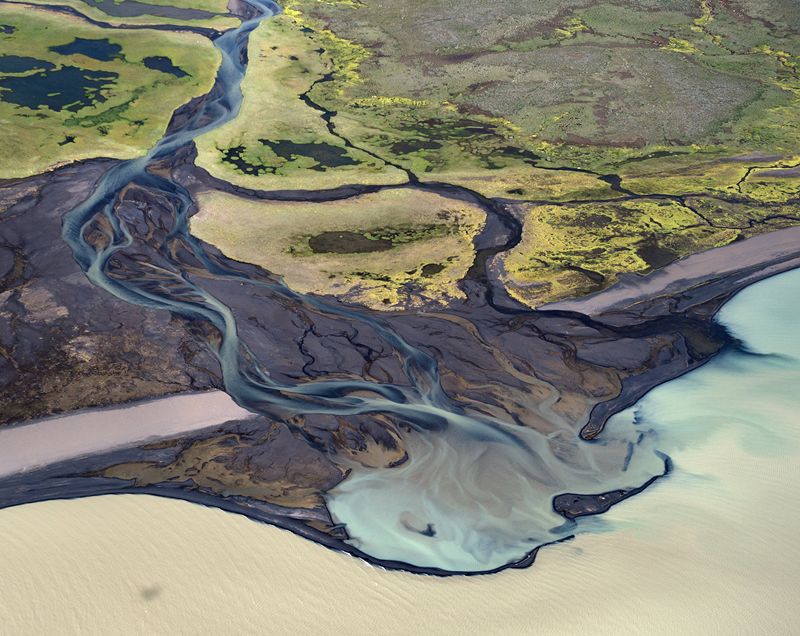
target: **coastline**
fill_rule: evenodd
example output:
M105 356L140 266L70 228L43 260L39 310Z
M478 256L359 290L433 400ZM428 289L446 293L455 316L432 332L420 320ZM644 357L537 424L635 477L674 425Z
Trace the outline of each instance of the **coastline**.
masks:
M434 568L420 567L400 562L373 558L338 538L311 528L300 520L316 516L278 506L260 505L234 497L221 497L186 488L181 484L142 487L130 482L93 477L89 479L68 476L91 473L96 467L96 457L77 457L77 451L71 460L67 458L38 470L5 476L0 487L0 507L4 508L31 502L55 499L63 500L105 494L137 493L179 499L210 507L215 507L289 530L300 536L337 551L348 553L378 567L441 577L495 574L504 570L527 568L534 563L540 548L536 548L519 560L494 569L471 572L451 572ZM639 387L639 397L628 395L626 404L617 399L613 409L608 408L605 421L637 400L645 393L675 378L667 368L656 367L646 383ZM112 450L124 444L144 440L143 431L124 431L124 426L115 433L129 435L116 446L104 448L94 447L86 452L112 451L103 455L105 461L122 462L127 458L126 449ZM48 425L87 415L102 416L110 411L122 413L135 409L138 403L118 407L92 408L44 419ZM588 515L606 513L612 507L657 482L658 475L639 488L634 489L597 511L569 515L554 508L568 519ZM202 393L192 393L143 401L144 405L157 405L165 401L189 399L204 395L217 395L225 402L233 403L224 393L214 391ZM741 288L752 272L736 270L726 280L733 280L723 297L728 298ZM229 417L216 421L190 424L184 431L196 430L201 423L203 428L212 428L240 414L256 417L234 405ZM607 501L609 493L602 493L586 498L589 509L596 508L596 501ZM168 439L175 431L157 435L159 422L151 422L148 434L156 434L159 439ZM7 428L8 434L30 427L32 422L24 422ZM710 273L705 282L720 290L721 280ZM686 373L712 359L708 357L682 372ZM689 295L702 285L694 285L685 291ZM717 306L714 314L724 302L716 297ZM774 268L775 255L767 254ZM553 543L570 540L571 536ZM790 267L791 260L786 260L786 266ZM30 486L34 491L24 492Z
M644 276L623 275L618 282L605 290L579 298L549 303L538 307L542 311L571 311L593 316L637 313L646 315L652 313L655 305L669 305L673 311L683 310L714 299L728 297L740 289L768 277L800 266L800 227L788 227L688 256Z
M794 633L800 621L793 585L800 559L795 529L800 519L800 429L793 386L778 387L775 379L800 370L790 302L771 296L784 310L778 313L748 293L738 317L723 316L756 355L732 350L689 378L655 390L632 416L658 428L679 469L649 492L609 511L599 526L556 549L541 551L535 569L511 570L489 577L428 577L388 571L305 542L283 531L214 509L155 497L114 496L41 503L0 512L0 526L7 550L0 552L0 590L6 602L0 609L0 620L15 633L109 633L123 616L130 631L140 633L193 631L291 634L325 631L359 634L446 631L450 632L576 634L668 634ZM760 324L758 311L770 313L767 327L750 334L746 325Z
M800 227L789 227L689 256L644 276L628 275L606 290L580 298L543 305L537 309L543 313L568 314L576 313L621 328L632 328L663 315L691 313L706 321L724 343L719 349L695 360L678 370L656 367L623 383L619 396L595 405L580 432L581 438L590 440L601 434L607 421L617 413L633 405L652 389L692 371L707 363L727 348L737 344L724 327L720 327L714 320L725 303L742 290L763 280L800 267Z
M292 415L306 419L300 426L292 422L298 436L306 435L314 449L324 448L326 453L347 452L378 439L383 431L352 440L343 432L342 440L333 436L319 421L328 415L355 416L356 418L377 413L391 413L397 403L395 416L408 418L413 425L425 429L426 419L404 405L413 400L413 390L407 390L410 383L420 394L427 385L435 387L441 378L434 363L429 377L406 373L387 363L374 377L364 371L378 358L391 358L395 353L382 351L382 337L394 346L409 368L413 354L417 369L430 370L429 362L443 363L449 343L460 343L449 368L441 363L442 371L456 377L452 385L466 385L473 393L451 396L443 388L439 394L444 405L452 396L455 410L474 405L474 392L481 390L485 375L500 385L511 384L507 377L518 380L523 373L511 363L496 362L508 376L492 367L482 368L478 362L461 360L475 352L456 327L436 333L441 336L442 348L436 355L427 353L434 341L426 329L431 329L424 312L397 314L395 333L370 313L346 307L329 298L306 299L284 288L273 294L276 287L263 283L271 275L247 264L233 263L215 249L204 245L205 262L210 280L221 271L222 275L208 286L213 303L204 304L206 288L191 288L198 294L186 294L183 287L176 292L163 279L134 264L162 262L159 231L196 204L187 185L184 199L179 203L187 207L160 209L153 203L159 195L178 191L179 180L170 181L170 169L165 178L155 171L149 175L157 185L149 184L152 191L134 189L127 208L121 206L120 219L135 229L128 244L114 246L121 254L130 247L129 253L119 257L123 264L132 268L116 279L104 270L111 248L97 249L107 239L99 230L89 238L82 232L96 211L91 208L91 196L76 219L68 216L64 234L84 270L92 270L93 282L127 302L149 308L169 310L171 315L183 315L187 331L205 344L214 343L207 349L216 351L217 331L222 344L218 349L223 371L235 369L234 382L230 383L233 395L238 387L243 391L238 397L251 396L253 384L245 384L258 374L244 367L244 360L266 359L275 350L274 342L263 337L269 330L258 323L257 293L263 293L270 317L276 321L268 326L290 344L291 353L314 362L324 359L317 372L306 372L311 362L303 365L301 376L289 355L275 356L276 362L269 367L269 378L261 376L265 389L256 401L266 416L290 420ZM535 325L529 329L549 332L526 341L524 334L496 350L505 355L506 350L517 356L517 350L525 349L529 358L519 357L520 367L533 369L539 346L544 353L553 354L548 337L558 333L565 320L587 331L598 332L598 336L580 336L576 343L566 337L562 339L563 347L556 355L550 355L550 375L563 370L563 377L553 383L553 395L560 399L559 391L574 389L577 394L582 382L581 372L587 369L601 373L619 358L633 337L646 340L650 349L640 356L638 364L620 362L617 377L604 378L613 388L615 380L620 382L619 393L611 399L590 402L595 394L581 396L591 403L588 423L580 430L584 440L595 438L612 416L636 402L648 391L708 362L732 342L726 330L711 323L719 308L734 293L760 278L800 265L800 249L793 248L800 234L796 227L688 257L646 277L626 277L612 288L588 298L542 306L539 310L508 310L515 320L514 330L529 321ZM348 552L387 569L400 569L439 576L494 573L509 568L525 568L533 563L539 547L522 557L520 560L483 572L455 572L372 558L346 543L347 537L335 524L326 532L304 521L331 523L330 516L324 508L297 509L226 494L226 485L219 492L204 492L190 480L142 486L137 480L111 479L100 474L108 462L134 463L146 452L147 457L175 459L176 452L142 447L121 448L153 437L137 438L149 430L148 435L159 435L163 420L151 419L144 430L128 431L124 423L114 430L104 431L109 437L97 436L99 420L108 416L108 411L71 412L52 422L28 424L46 431L63 428L63 419L78 418L91 420L80 429L87 440L73 439L76 447L48 454L51 449L39 447L40 460L26 457L23 467L28 472L18 474L19 466L11 468L10 479L0 484L0 507L44 499L82 497L100 493L138 492L144 494L159 494L223 508L283 527L332 548ZM453 316L473 315L481 326L475 330L482 343L494 338L496 342L507 336L506 325L498 324L497 313L506 314L491 301L494 282L486 272L486 260L513 243L513 232L503 227L501 208L493 203L487 205L494 212L492 230L479 238L485 244L476 260L473 273L463 281L472 292L466 304L453 308ZM130 178L151 159L154 165L168 156L176 172L185 167L174 157L191 158L182 143L189 143L199 128L192 128L194 118L201 119L207 100L221 97L213 92L177 110L166 135L152 153L130 165L117 163L101 177L93 195L100 199L117 184L107 185L106 176ZM598 493L564 493L564 497L573 499L566 505L553 508L568 520L605 512L612 506L655 483L656 476L641 487ZM337 412L336 398L346 395L357 402L362 380L380 386L388 397L378 406L367 402L362 410L352 409L349 402ZM183 422L188 428L173 429L159 440L175 434L240 424L241 418L221 415L212 423L206 420ZM0 431L0 442L4 434L12 443L7 445L10 453L38 436L29 439L23 435L35 432L25 426L10 426L6 433ZM495 402L503 402L490 394L472 413L496 415ZM520 395L529 392L531 386L541 389L544 383L535 372L528 374L532 382L514 384ZM247 292L232 291L220 284L236 277L252 286ZM240 340L236 329L236 310L250 312ZM513 410L505 412L518 424L528 409L525 402L508 401L517 406L522 415ZM464 188L455 188L439 182L426 185L428 188L454 188L460 196L479 196ZM330 391L321 377L331 374L339 379L339 386ZM182 262L175 256L179 267L195 267L198 251ZM300 407L333 404L329 412L320 407L308 416ZM156 209L137 217L137 204L142 202ZM309 344L317 330L326 332L314 350ZM286 317L286 308L291 307L301 317L297 322ZM214 86L217 91L231 90L236 87L225 86L224 77ZM344 326L356 334L343 338L336 331ZM342 363L344 347L353 346L352 356ZM406 344L403 331L419 331ZM239 416L255 417L241 409L229 413ZM595 393L602 396L606 388L601 382ZM664 360L658 355L669 348L670 357ZM188 243L192 240L185 226L183 239ZM195 376L181 386L195 386ZM589 361L583 367L574 361L582 358ZM186 285L192 284L188 276L179 278ZM46 462L40 470L33 470L38 462ZM286 395L300 396L294 404ZM82 166L73 166L72 172L82 172ZM248 356L238 357L240 350L247 350ZM465 370L452 373L460 364ZM282 393L274 402L269 401L277 393ZM322 385L317 395L313 385ZM349 186L335 192L347 193ZM164 265L165 272L176 263ZM57 430L67 437L72 432ZM183 399L185 392L171 399ZM560 354L564 360L552 362ZM47 315L42 321L56 320ZM238 62L244 66L241 51ZM313 327L300 324L307 320ZM81 457L93 452L97 456ZM182 156L175 148L183 148ZM102 289L92 290L105 295ZM441 412L448 407L437 406ZM173 254L187 255L177 250ZM389 187L411 187L411 186L389 186Z

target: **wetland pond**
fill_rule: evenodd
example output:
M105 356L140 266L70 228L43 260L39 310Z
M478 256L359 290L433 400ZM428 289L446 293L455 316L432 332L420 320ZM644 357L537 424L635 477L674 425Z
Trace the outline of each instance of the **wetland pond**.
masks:
M98 8L108 15L116 17L134 17L146 15L182 20L204 19L211 18L219 14L203 10L190 8L182 8L165 5L158 5L141 2L134 0L82 0L86 5Z
M67 110L75 113L83 108L108 100L103 91L112 87L119 75L111 71L97 71L71 66L64 66L55 70L46 62L39 61L44 70L25 76L7 76L0 78L0 92L3 101L36 110L44 106L55 111Z

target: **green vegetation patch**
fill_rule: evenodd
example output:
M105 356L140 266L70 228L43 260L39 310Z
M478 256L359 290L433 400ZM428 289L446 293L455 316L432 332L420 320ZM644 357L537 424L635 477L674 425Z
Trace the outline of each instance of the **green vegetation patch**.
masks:
M519 206L525 222L522 240L514 249L500 257L501 276L510 294L519 300L534 307L545 303L598 291L614 283L618 275L624 273L644 274L691 254L799 223L796 205L770 202L756 203L745 199L733 201L724 198L699 195L686 197L683 202L659 198L569 205L537 205Z
M741 193L747 197L762 201L780 203L800 199L800 164L796 164L790 167L783 167L779 166L763 168L756 168L749 173L746 178L738 187Z
M390 189L341 201L319 203L293 203L253 201L217 192L199 196L200 212L191 219L191 233L217 246L227 255L238 260L254 263L282 276L291 288L304 293L329 294L378 309L400 309L442 304L462 295L457 283L466 274L474 257L473 239L483 226L485 215L478 207L412 188Z
M797 198L800 191L800 181L795 167L800 164L800 158L796 155L781 155L758 152L720 158L698 149L684 154L652 158L624 164L626 175L623 185L640 194L665 194L676 195L706 193L721 197L750 200L754 203L765 203L782 202Z
M304 32L286 16L278 16L262 23L252 34L248 52L249 68L242 87L244 100L239 116L224 126L208 133L197 140L198 154L197 163L219 178L248 187L260 189L321 189L356 183L381 184L401 183L406 180L404 173L373 156L349 145L328 128L325 111L317 108L307 95L312 88L322 82L333 72L346 73L348 56L335 57L326 53L313 33Z
M518 246L502 257L503 278L509 292L518 299L532 306L596 291L612 284L620 273L646 273L688 254L730 243L740 235L738 230L725 227L712 227L692 210L674 201L664 200L636 200L601 204L583 204L564 206L542 205L525 207L525 226L522 240Z
M794 15L780 2L749 2L747 6L698 0L667 2L581 2L577 0L544 0L534 8L524 0L488 5L477 0L412 0L399 4L388 0L338 1L288 0L285 11L298 33L310 33L338 53L344 50L348 61L334 70L330 81L316 85L308 96L334 113L336 129L357 146L417 173L423 179L469 184L487 195L540 199L529 167L574 167L605 174L618 170L624 178L631 161L663 153L675 155L703 152L712 160L756 150L789 154L800 144L800 119L797 108L799 36L788 24L770 22L773 13ZM604 184L581 183L571 198L587 198Z
M109 32L78 19L28 7L0 5L0 22L8 27L0 36L0 140L6 152L0 160L0 178L28 176L64 163L97 156L129 158L144 154L163 134L174 109L210 89L219 61L218 53L206 38L192 34L142 30ZM154 57L165 60L183 71L182 75L148 67L145 61Z

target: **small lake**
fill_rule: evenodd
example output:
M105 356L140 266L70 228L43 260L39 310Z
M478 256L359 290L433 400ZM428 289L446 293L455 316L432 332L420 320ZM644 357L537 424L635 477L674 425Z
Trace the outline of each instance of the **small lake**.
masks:
M123 59L122 50L121 45L110 42L108 38L100 39L95 39L75 38L73 41L62 45L51 46L50 50L61 55L74 55L79 54L100 61L111 61L115 59Z
M55 65L47 61L31 57L11 55L2 55L0 58L0 73L7 74L23 73L35 70L49 70L55 68Z
M143 58L143 63L146 68L159 71L170 74L178 78L188 76L188 73L179 67L174 65L169 57L162 56L152 56Z
M108 15L116 17L133 17L147 15L181 20L204 19L213 17L219 14L198 9L173 7L166 5L157 5L131 0L81 0L87 5L98 8Z
M111 89L118 77L117 73L110 71L95 71L72 66L63 66L57 69L49 69L23 76L7 76L0 78L0 100L35 110L44 107L57 111L65 110L75 112L83 108L106 101L105 89Z

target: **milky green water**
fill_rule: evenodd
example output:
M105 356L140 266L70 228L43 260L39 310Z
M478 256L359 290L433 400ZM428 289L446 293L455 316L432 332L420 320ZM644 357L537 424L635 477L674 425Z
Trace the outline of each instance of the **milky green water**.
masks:
M795 330L800 288L800 270L769 279L742 292L722 310L720 317L754 353L731 351L698 370L654 390L633 408L617 416L609 427L647 426L674 461L674 473L643 493L615 507L575 540L543 549L532 568L481 577L432 578L377 569L277 529L213 509L178 501L131 495L34 504L0 511L0 633L120 634L305 633L397 634L406 633L574 634L800 634L797 581L800 570L800 404L800 345Z
M800 309L798 274L788 273L746 290L724 308L718 317L758 355L748 355L740 351L725 352L708 371L691 374L691 379L655 391L638 405L613 419L596 442L582 442L567 425L555 435L546 436L517 426L512 430L524 444L517 445L475 434L469 426L452 426L442 431L410 435L405 439L410 461L392 470L355 468L348 478L329 493L327 502L335 521L346 524L351 543L372 556L453 571L486 571L517 560L534 548L573 534L606 528L602 520L586 517L569 524L551 509L550 501L557 492L597 493L638 486L664 471L664 458L730 418L729 404L744 413L751 404L757 404L756 422L770 417L771 402L793 400L797 377L797 351L800 341L794 334L794 317ZM778 442L754 425L744 428L750 446L768 449ZM768 394L752 395L755 389L765 382L769 385Z

